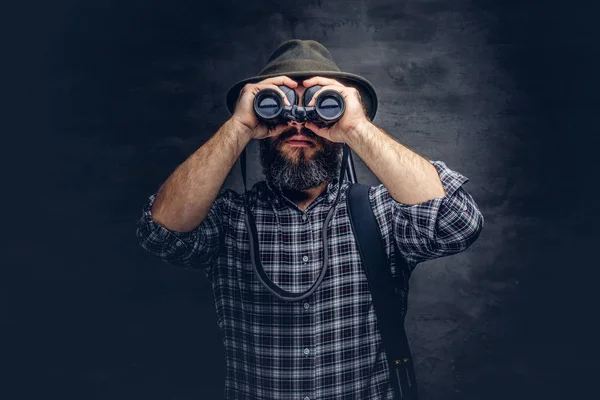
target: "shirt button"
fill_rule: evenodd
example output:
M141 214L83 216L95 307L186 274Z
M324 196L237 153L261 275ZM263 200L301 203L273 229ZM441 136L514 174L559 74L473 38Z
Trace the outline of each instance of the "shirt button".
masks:
M308 310L309 308L310 307L308 302L304 302L303 305L304 309Z
M176 241L176 246L179 247L183 244L179 241L177 243Z
M305 214L302 215L302 220L306 221L307 219L307 215Z
M304 255L306 256L303 256L302 260L305 262L307 262L309 258L307 257L309 256Z
M305 396L303 400L310 400L310 397L306 396L306 398Z
M310 351L308 348L305 348L303 351L304 355L309 355Z

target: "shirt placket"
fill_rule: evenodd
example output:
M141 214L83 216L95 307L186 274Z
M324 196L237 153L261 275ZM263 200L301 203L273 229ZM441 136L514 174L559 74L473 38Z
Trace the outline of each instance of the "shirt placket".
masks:
M303 382L300 399L305 400L314 400L315 352L314 336L312 330L314 315L313 313L314 307L310 300L315 296L310 296L296 304L298 315L300 316L302 329L301 336L301 360ZM300 214L300 231L302 235L310 238L310 242L308 246L304 247L305 251L300 256L301 269L313 271L315 263L313 249L317 246L313 243L314 237L311 231L310 215L305 211ZM309 285L312 285L313 279L309 278ZM313 278L316 274L307 274Z

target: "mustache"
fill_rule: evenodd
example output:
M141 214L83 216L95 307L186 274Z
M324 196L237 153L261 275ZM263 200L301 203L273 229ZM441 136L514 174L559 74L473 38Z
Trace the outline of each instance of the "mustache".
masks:
M297 128L291 127L291 128L283 132L278 136L276 140L278 143L284 141L293 136L299 134ZM305 136L309 139L314 141L320 143L321 138L316 134L307 128L303 126L299 133Z

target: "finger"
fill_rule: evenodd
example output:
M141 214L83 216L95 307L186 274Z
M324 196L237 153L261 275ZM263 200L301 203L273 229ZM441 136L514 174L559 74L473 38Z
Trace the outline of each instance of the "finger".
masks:
M278 126L277 124L273 130L273 136L278 136L289 129L289 126L286 124L279 124Z
M276 137L283 133L289 127L285 124L278 124L280 125L276 125L273 127L268 127L268 132L267 137L275 138Z
M332 89L337 91L341 93L344 97L344 89L346 89L346 87L337 85L328 85L330 86L325 86L318 90L313 96L307 107L313 107L318 97L323 91Z
M315 85L323 85L321 86L329 85L333 85L344 86L342 83L334 79L317 76L316 76L309 79L303 81L303 86L308 87Z
M324 138L328 140L331 140L327 128L321 128L312 122L305 122L305 127L313 132L319 136Z
M310 121L306 121L308 122L305 122L305 127L310 130L318 134L321 128L319 127L314 123Z
M255 91L254 95L256 95L260 89L268 88L276 90L282 97L286 106L291 106L291 105L285 94L277 85L273 84L270 84L266 83L268 84L256 84L256 87L259 89Z
M280 76L279 76L266 79L257 83L262 84L268 84L281 85L285 85L292 88L296 88L298 85L298 83L290 78L284 75Z

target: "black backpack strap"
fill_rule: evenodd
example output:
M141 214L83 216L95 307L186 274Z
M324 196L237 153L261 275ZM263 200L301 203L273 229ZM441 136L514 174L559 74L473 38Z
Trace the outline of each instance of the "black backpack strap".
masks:
M390 381L397 395L396 400L413 400L418 398L413 362L404 326L404 315L401 311L405 299L398 295L394 282L380 230L369 200L369 192L370 186L362 184L351 184L347 194L347 204L351 223L364 267L375 309L384 347L390 368ZM396 251L397 268L403 269L402 274L410 274L407 264L397 248Z

